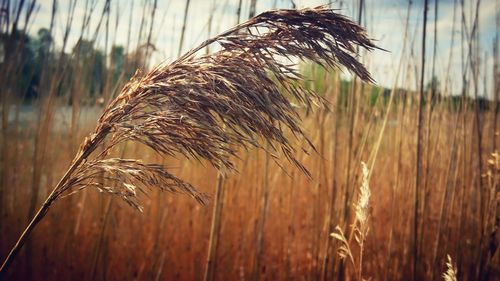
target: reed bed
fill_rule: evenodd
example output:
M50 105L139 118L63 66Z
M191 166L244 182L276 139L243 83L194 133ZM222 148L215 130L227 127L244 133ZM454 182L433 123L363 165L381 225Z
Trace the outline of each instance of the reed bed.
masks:
M462 39L465 84L460 98L448 95L454 85L441 85L437 94L432 87L414 90L399 88L386 89L358 80L347 80L339 70L308 63L290 69L264 55L250 56L244 51L270 41L290 40L289 36L301 28L298 14L293 14L292 29L271 26L265 41L255 40L260 28L253 30L244 19L244 1L237 1L237 28L200 46L175 61L134 76L136 68L146 68L154 47L154 19L163 16L152 0L131 7L144 10L139 37L146 45L125 46L123 60L117 59L119 50L103 53L107 58L102 74L96 68L102 54L75 50L57 50L64 59L43 69L37 98L26 98L39 111L35 117L25 117L17 92L30 92L15 83L20 74L18 53L1 64L2 110L0 220L0 257L5 257L33 214L74 161L72 156L92 147L95 153L70 177L74 185L57 193L60 197L42 219L4 278L13 280L205 280L217 178L224 172L224 190L220 198L220 219L212 280L410 280L418 274L418 280L496 280L500 274L498 246L498 215L500 179L498 91L492 101L473 98L483 75L498 87L498 54L495 50L493 77L481 72L475 27L462 25ZM111 51L114 23L109 20L110 13L119 11L111 0L108 8L91 12L92 4L84 9L88 18L102 21L101 30L90 30L82 24L82 38L109 35L107 48ZM202 83L205 66L212 78L220 73L234 84L248 85L242 97L237 89L222 97ZM402 52L398 76L409 85L421 79L418 64L406 57L410 50ZM299 95L278 86L282 71L263 84L261 78L274 69L254 69L266 64L284 71ZM337 254L342 242L330 235L337 229L351 248L356 266L352 266ZM249 99L267 90L277 107L247 108ZM332 52L317 52L317 45L300 54L315 61L327 60L336 65ZM199 106L182 107L184 101L174 95L159 98L159 92L169 92L171 88L184 93ZM96 97L88 81L101 76L99 88L107 108L95 104ZM477 19L476 13L457 1L456 18ZM250 25L281 21L281 13L267 13ZM369 182L369 205L357 197L363 182ZM276 52L297 51L294 44L276 44ZM366 80L371 78L358 63L350 69ZM203 135L195 145L182 140L189 133ZM197 93L208 93L215 99L189 92L188 82L196 84ZM226 53L232 49L246 62L243 66ZM360 0L358 22L363 22L366 6ZM151 109L174 105L166 116ZM169 138L147 137L158 130L169 133ZM211 108L218 116L200 113L200 106ZM67 28L81 28L69 18L64 20ZM370 48L375 47L363 38L351 38ZM413 49L410 29L403 39ZM361 208L368 219L359 227ZM172 52L188 49L181 41ZM185 18L194 4L186 0ZM339 63L352 66L358 56ZM417 172L419 176L420 194L415 193ZM186 130L175 131L181 118ZM321 39L314 29L309 29L309 36ZM249 13L255 13L255 1L250 1ZM353 222L361 230L351 236ZM176 72L171 82L162 75ZM99 129L113 130L112 134L101 135ZM157 187L186 194L164 193ZM362 251L352 241L363 241ZM358 165L365 161L368 174ZM242 108L236 113L229 112L232 107ZM417 145L422 153L417 162ZM130 117L122 113L133 108ZM68 114L59 109L69 106ZM71 58L61 55L73 51ZM233 67L217 68L223 63Z

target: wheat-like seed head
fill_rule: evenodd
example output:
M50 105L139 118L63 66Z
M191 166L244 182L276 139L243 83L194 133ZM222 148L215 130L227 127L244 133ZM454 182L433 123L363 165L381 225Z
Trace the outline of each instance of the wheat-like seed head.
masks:
M304 139L314 148L301 129L298 109L292 103L299 104L308 110L313 106L326 104L322 98L301 86L302 77L295 66L299 60L308 60L330 67L342 66L366 81L372 81L370 74L355 58L356 45L370 50L376 47L367 37L364 29L325 6L310 9L269 11L259 15L242 24L207 41L170 64L159 65L145 75L136 74L104 111L94 132L82 145L77 156L86 159L57 191L55 198L65 192L90 187L119 196L132 206L141 209L137 195L155 186L168 191L185 193L205 203L205 195L199 193L193 186L174 176L158 165L146 164L134 159L105 159L115 145L128 141L142 143L162 155L176 156L181 155L191 159L206 160L218 169L235 170L233 160L239 147L265 149L267 142L275 162L280 153L310 177L309 171L294 157L296 149L289 138L289 133L298 138ZM197 52L208 45L218 43L221 49L213 54L197 56ZM105 141L105 148L98 154L93 152Z
M340 245L337 252L340 258L344 259L348 258L359 273L359 280L364 280L362 277L362 257L364 246L364 242L368 233L368 221L369 215L370 195L371 195L369 187L369 171L365 163L361 161L362 171L362 183L359 189L358 201L354 204L355 212L355 216L353 224L351 225L352 229L350 235L354 235L356 241L360 250L359 261L359 265L355 265L354 257L349 242L351 240L346 238L342 229L338 226L336 227L334 232L329 235L339 241Z
M447 256L447 260L446 265L447 269L443 274L443 279L446 281L457 281L457 269L455 265L454 265L450 256L448 254Z
M497 172L495 171L500 171L500 154L498 151L494 151L496 152L491 153L491 156L489 160L488 161L488 165L490 166L491 170Z
M364 226L359 228L363 228L367 223L369 214L369 210L370 198L371 194L369 186L369 171L365 163L363 162L361 163L362 169L362 183L359 189L359 193L357 202L355 203L355 207L356 221L362 226Z

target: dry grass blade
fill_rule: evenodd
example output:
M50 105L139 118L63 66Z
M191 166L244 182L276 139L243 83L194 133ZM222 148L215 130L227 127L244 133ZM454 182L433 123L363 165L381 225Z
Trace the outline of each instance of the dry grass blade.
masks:
M25 238L44 215L52 203L64 193L71 193L89 186L119 196L129 204L140 209L136 191L154 187L164 190L187 193L203 203L205 197L188 184L166 172L159 166L142 164L136 160L106 159L107 155L116 145L125 141L141 142L162 155L183 155L189 158L206 160L219 169L235 169L231 156L235 156L238 148L251 146L264 149L262 143L268 143L273 151L280 152L310 177L309 171L294 157L295 148L287 137L288 131L298 138L305 138L312 145L301 129L298 110L292 103L300 104L309 109L316 104L325 104L320 97L302 87L299 82L302 78L296 67L298 60L308 60L331 67L342 66L366 81L373 81L368 72L355 58L356 45L372 50L375 46L367 37L364 29L325 6L310 9L292 10L278 10L263 13L205 42L170 64L158 66L143 76L136 74L104 111L94 132L82 144L71 166L21 237L2 267L3 272L24 242ZM220 44L220 50L210 55L197 56L198 51L213 43ZM95 175L103 175L106 180L121 183L116 187L109 187L92 180ZM94 153L103 143L105 147L101 154Z
M329 235L341 243L337 251L340 258L343 259L349 257L349 261L354 265L355 265L354 258L351 251L350 246L342 230L339 226L336 226L335 231Z

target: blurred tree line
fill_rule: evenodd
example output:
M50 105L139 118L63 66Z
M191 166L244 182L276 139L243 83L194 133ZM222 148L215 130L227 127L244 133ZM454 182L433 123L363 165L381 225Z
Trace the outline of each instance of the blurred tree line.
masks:
M144 67L147 55L143 47L127 54L123 46L113 45L109 54L100 49L95 47L95 41L81 38L69 52L61 52L54 48L54 40L48 28L42 28L34 35L30 35L20 30L0 33L0 68L8 69L7 64L13 64L17 65L13 69L15 78L10 85L12 95L18 99L30 101L43 95L41 87L43 74L47 80L54 79L58 80L54 88L57 96L66 96L69 104L77 95L78 99L84 98L95 102L98 98L103 97L106 102L120 84L125 82L135 73L136 69ZM435 76L425 85L425 89L424 104L429 100L433 104L439 99L449 99L453 110L459 110L462 98L459 96L442 96L440 90L440 80ZM306 83L306 88L311 88L313 83L316 91L323 93L326 88L325 69L317 65L302 68L305 75L311 78ZM378 98L382 97L382 106L386 105L389 99L391 89L373 84L370 91L368 103L372 106L376 106ZM339 102L345 106L347 103L352 81L342 79L341 82ZM403 89L396 89L396 100L406 100L408 94L414 92ZM483 97L478 97L480 109L488 110L489 102ZM466 100L469 108L474 99L468 96ZM55 75L58 71L63 74Z
M143 65L143 59L136 52L127 56L123 46L112 46L109 55L100 49L96 48L93 41L81 38L68 53L59 51L53 48L54 40L49 30L43 27L34 35L30 35L19 30L13 32L0 34L1 41L0 50L0 68L8 69L8 63L17 65L11 68L14 73L15 80L13 84L12 96L25 100L31 100L42 95L41 85L44 74L49 81L58 68L63 73L58 79L57 87L55 87L57 96L67 95L70 103L75 91L81 91L77 94L82 97L88 97L94 100L108 94L106 93L121 81L127 81L135 72L136 68ZM111 88L106 88L107 84Z

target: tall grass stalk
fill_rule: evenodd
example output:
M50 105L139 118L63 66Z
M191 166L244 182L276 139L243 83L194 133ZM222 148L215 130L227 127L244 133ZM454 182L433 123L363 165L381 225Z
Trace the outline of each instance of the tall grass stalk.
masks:
M190 0L186 0L186 3L184 11L183 24L181 30L181 35L179 43L178 54L177 56L180 56L182 53L183 46L185 33L187 23L187 19L190 5Z
M362 162L362 183L360 186L358 193L358 198L354 206L355 217L352 225L351 226L351 231L349 236L354 236L358 249L358 254L356 258L352 250L352 245L345 235L341 228L337 226L336 230L330 235L335 239L339 241L340 245L338 251L339 256L343 259L347 259L352 265L354 269L356 278L354 279L360 281L366 280L363 277L363 257L365 241L368 234L369 228L368 222L370 215L370 202L371 192L369 186L369 171L365 163Z
M415 170L416 168L415 179L414 221L413 228L414 226L413 249L413 272L414 270L413 280L420 280L423 276L420 271L419 264L420 252L419 254L420 244L419 236L420 230L420 221L421 195L421 187L423 164L422 165L423 143L424 115L423 111L424 107L424 95L425 91L424 89L425 67L426 36L427 26L428 2L429 0L425 0L424 5L424 9L422 42L421 69L419 91L419 107L417 123L417 138L416 161Z
M261 262L264 257L265 242L264 240L266 221L268 216L270 191L269 166L270 156L266 152L264 163L264 171L262 187L263 191L260 207L259 217L257 223L256 252L254 258L254 262L252 278L253 281L258 281L260 276L261 270ZM267 150L271 149L268 145Z
M221 221L221 217L223 206L224 193L225 193L224 187L225 177L222 173L218 173L216 183L215 192L215 196L213 202L214 207L213 208L212 220L210 230L209 242L208 247L207 258L204 277L204 281L210 281L215 279L216 261L217 248L219 243L220 237Z

